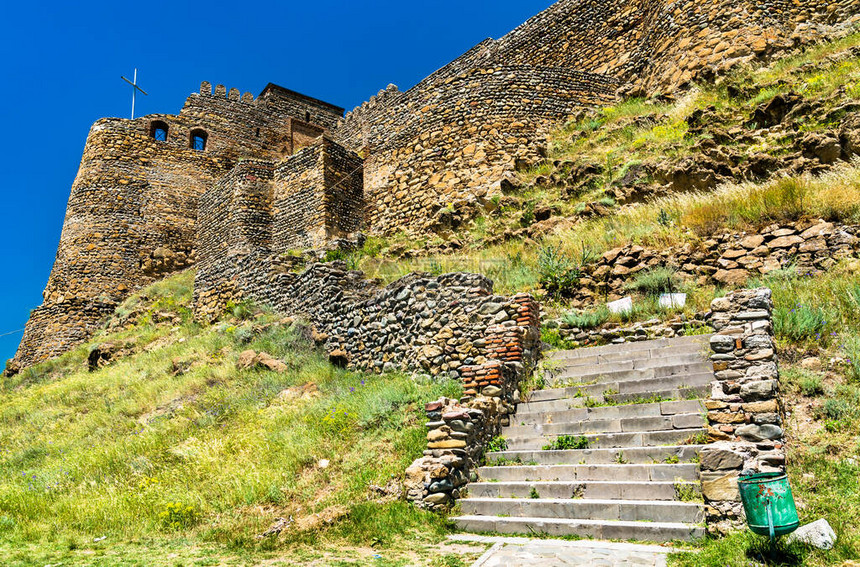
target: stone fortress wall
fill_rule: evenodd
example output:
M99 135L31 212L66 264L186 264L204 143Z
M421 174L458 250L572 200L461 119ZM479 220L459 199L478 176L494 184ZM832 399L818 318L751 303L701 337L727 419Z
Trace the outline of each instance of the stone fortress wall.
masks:
M150 115L132 120L111 118L97 121L90 131L77 177L73 183L56 259L43 296L45 302L32 313L14 361L17 365L26 366L58 355L88 338L103 316L111 312L131 291L196 263L198 199L243 158L280 159L319 137L325 129L302 121L308 115L319 122L331 125L342 115L342 109L271 85L257 98L218 84L213 95L211 84L203 82L200 93L190 95L179 115ZM190 147L192 131L205 136L205 151L196 151ZM152 135L156 127L166 129L166 140L156 140Z
M341 108L271 84L258 96L204 83L200 93L191 95L178 115L152 115L133 120L103 119L93 125L71 193L58 253L41 306L34 311L13 364L23 367L57 355L87 338L98 321L132 290L197 261L200 248L212 252L206 262L220 269L229 263L278 265L277 254L290 247L315 246L359 229L376 234L434 230L434 214L452 202L491 199L505 171L541 158L545 129L564 120L578 106L612 103L619 89L628 94L671 90L736 64L819 39L840 23L857 17L860 0L767 1L562 0L499 40L488 39L404 93L391 86L344 118ZM235 221L245 230L232 243L197 228L217 226L233 231ZM214 287L201 289L200 297L216 297L231 281L210 279L204 272L201 281ZM206 135L206 149L200 153L189 147L193 133ZM158 127L168 130L165 142L153 139Z
M858 12L860 0L796 2L785 0L766 3L724 0L667 2L663 0L561 0L499 40L488 39L404 93L392 85L349 114L333 134L344 145L367 156L365 171L368 231L387 235L401 230L420 231L434 228L433 214L453 202L488 199L499 190L495 185L506 171L514 170L518 160L534 163L544 150L544 131L568 117L578 106L613 103L618 89L635 94L672 90L756 58L764 59L784 49L819 40L828 32L827 24L839 24Z

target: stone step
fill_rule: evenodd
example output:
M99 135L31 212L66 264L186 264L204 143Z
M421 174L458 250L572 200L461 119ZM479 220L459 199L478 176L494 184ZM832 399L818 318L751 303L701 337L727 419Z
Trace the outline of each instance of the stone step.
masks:
M487 453L486 458L488 463L503 460L507 462L536 463L543 465L564 464L572 465L581 464L593 465L604 464L613 464L620 462L632 464L650 464L672 462L687 464L697 457L704 445L675 445L673 446L637 447L598 449L594 448L575 450L545 451L508 451Z
M631 522L531 517L506 517L460 516L453 519L460 530L482 533L521 534L533 535L570 536L608 540L667 541L689 541L704 537L705 531L702 526L682 523L650 522Z
M549 379L561 378L568 379L565 375L572 376L586 372L597 374L608 374L619 372L637 370L646 370L655 368L672 367L687 365L708 365L708 361L696 353L695 355L686 355L674 356L656 359L650 359L593 364L567 364L546 369L545 377Z
M480 498L545 498L568 499L574 498L614 500L679 500L678 488L681 487L695 494L700 494L699 482L687 480L659 481L614 481L532 481L486 482L469 483L468 488L468 495Z
M619 407L623 405L643 405L649 403L653 400L670 401L696 401L710 393L712 387L708 384L690 388L673 389L653 391L649 393L639 393L635 392L623 394L584 396L519 404L518 409L530 415L580 409L595 409L601 407ZM615 405L599 406L608 402Z
M697 335L667 339L659 339L627 343L614 344L566 350L550 351L547 356L567 358L578 358L597 355L605 355L617 353L629 353L659 350L674 347L686 347L692 345L707 347L711 335Z
M558 351L546 353L546 359L552 361L549 366L577 367L586 365L619 364L628 362L641 363L652 361L656 364L677 359L694 361L707 359L704 345L695 344L676 347L668 347L636 351L601 354L596 353L576 356L571 356L569 351Z
M577 421L557 422L545 424L516 425L502 428L502 437L513 439L540 436L602 434L609 433L660 431L678 429L686 429L704 427L706 422L701 413L688 413L665 416L643 416L619 418L590 419Z
M711 363L703 361L698 362L668 365L659 365L654 367L634 369L622 368L633 363L628 363L610 366L603 366L587 365L582 367L566 368L553 372L551 379L554 385L572 386L582 384L602 383L618 381L632 381L652 378L669 377L684 374L692 374L709 372L713 373L713 368Z
M689 428L657 431L587 434L581 435L588 440L590 448L618 448L652 446L684 444L688 440L694 437L705 433L704 428ZM510 438L506 440L508 449L513 451L532 450L539 450L554 441L555 435L535 436L528 437L520 436L516 438Z
M699 400L681 400L673 401L586 408L579 408L557 411L527 412L518 410L511 422L521 425L560 423L591 420L618 419L637 417L664 416L688 413L700 413L705 411L703 403Z
M637 399L653 399L666 393L678 393L683 395L684 390L707 393L714 378L713 372L690 374L625 382L611 382L581 386L554 389L535 391L530 394L527 402L519 404L518 410L527 413L564 410L585 406L587 397L596 403L602 403L608 399L623 403ZM545 403L547 402L563 402L561 403Z
M479 467L478 475L481 482L523 482L546 481L585 482L583 481L654 482L697 481L699 476L699 466L694 463L660 464L630 464L516 465Z
M687 502L640 500L603 500L532 498L470 498L459 500L460 511L465 515L478 516L531 517L647 522L698 523L704 520L704 508L702 504Z

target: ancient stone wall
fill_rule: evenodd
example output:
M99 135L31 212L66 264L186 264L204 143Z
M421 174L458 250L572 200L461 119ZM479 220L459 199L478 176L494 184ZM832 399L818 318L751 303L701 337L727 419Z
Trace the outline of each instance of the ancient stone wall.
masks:
M481 363L461 367L460 374L464 384L464 394L459 401L443 398L425 405L428 418L428 444L423 456L412 463L406 472L405 488L407 499L424 508L432 509L449 506L459 497L466 484L475 478L475 469L480 465L487 444L501 432L501 428L510 424L510 415L514 414L519 400L519 384L532 370L539 355L539 308L532 298L523 293L513 297L506 308L495 302L485 304L479 311L493 316L492 323L484 328L482 337L472 343L485 351Z
M306 189L295 202L309 203L309 209L278 218L278 206L272 209L278 243L286 246L288 233L314 246L321 238L350 233L363 223L372 234L445 230L437 217L451 203L477 200L480 204L498 194L501 177L517 165L541 159L545 129L564 120L577 106L612 102L620 85L628 95L664 91L719 73L738 63L758 59L823 38L856 21L860 0L773 0L764 4L747 0L678 1L654 0L562 0L499 40L486 40L403 94L391 86L344 119L341 108L271 84L258 97L206 83L189 97L179 115L152 115L134 120L104 119L93 125L71 196L57 257L45 294L45 304L35 312L15 359L19 365L28 365L63 352L96 323L97 309L82 309L87 302L116 303L131 290L194 262L197 199L244 158L277 162L310 145L327 129L342 146L366 157L362 197L354 178L336 185L329 198ZM324 163L324 178L344 178L355 157L345 154ZM318 224L317 206L333 219L320 234L302 234L304 217ZM273 193L287 194L277 175L289 175L290 164L274 171ZM206 150L198 153L190 148L194 135L203 136ZM67 327L67 331L49 336L45 329ZM277 218L290 219L290 227L277 224ZM157 142L153 135L163 132L166 140Z
M702 491L706 501L709 530L724 532L741 523L744 518L736 481L741 472L772 472L785 470L784 432L782 428L782 412L779 400L780 385L772 318L773 305L769 288L742 290L714 300L711 305L712 315L710 323L716 332L710 339L715 376L710 397L704 402L707 410L709 445L700 452Z
M856 14L860 0L797 2L782 0L764 5L750 1L670 2L663 0L562 0L497 41L489 38L404 93L391 86L349 114L334 133L340 142L368 157L365 169L365 188L368 201L368 225L371 232L389 234L405 229L413 231L439 230L434 215L449 204L467 200L485 200L498 193L497 184L505 172L513 169L518 159L525 163L538 161L543 147L543 130L564 120L578 106L611 102L619 85L630 83L624 90L640 94L674 88L711 77L733 66L757 58L764 59L785 49L821 39L833 30L826 25L844 22Z
M334 136L345 145L368 155L365 165L365 193L368 204L367 224L371 233L389 234L405 229L417 231L432 229L435 213L450 203L465 199L488 199L505 172L514 170L517 159L533 162L539 159L544 146L543 129L561 120L583 104L598 104L613 101L617 83L611 78L569 70L523 66L500 66L469 69L457 75L443 74L438 83L421 83L406 93L381 103L387 110L370 109L376 121L364 126L362 136L355 140L345 139L342 134L355 132L357 128L352 124L345 130L336 130Z
M100 119L90 131L78 174L73 184L56 259L44 295L44 304L33 313L12 366L25 366L60 354L87 338L111 304L117 304L133 290L195 263L196 253L198 198L231 170L239 159L249 157L280 159L297 144L305 144L314 127L301 122L308 108L320 116L327 112L324 122L332 125L339 117L338 108L298 95L272 89L258 99L218 85L213 95L210 83L202 83L201 92L190 95L179 115L150 115L132 120ZM205 150L197 151L191 147L192 133L205 137ZM166 131L165 140L154 139L158 129ZM287 112L301 112L302 116L290 116Z

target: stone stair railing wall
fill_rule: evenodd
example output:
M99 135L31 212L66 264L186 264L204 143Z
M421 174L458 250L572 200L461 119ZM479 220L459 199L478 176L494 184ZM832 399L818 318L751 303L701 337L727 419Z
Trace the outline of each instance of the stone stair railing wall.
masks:
M711 326L717 331L710 339L715 376L710 397L706 402L709 444L700 453L702 492L707 504L706 513L710 531L724 533L740 525L744 518L737 485L738 476L743 471L768 472L785 471L784 435L779 397L779 375L773 331L771 290L765 288L751 290L739 290L712 302Z
M428 444L423 456L412 463L406 472L406 497L421 507L432 509L447 506L460 496L460 490L474 477L488 443L500 433L502 427L510 425L510 415L515 412L519 396L520 381L533 370L539 351L539 305L527 294L518 294L510 300L507 306L497 311L499 303L487 303L480 311L487 313L496 312L494 323L484 328L483 337L472 343L472 347L480 349L483 354L475 358L476 363L459 368L464 387L464 394L459 401L443 398L425 405L428 419Z

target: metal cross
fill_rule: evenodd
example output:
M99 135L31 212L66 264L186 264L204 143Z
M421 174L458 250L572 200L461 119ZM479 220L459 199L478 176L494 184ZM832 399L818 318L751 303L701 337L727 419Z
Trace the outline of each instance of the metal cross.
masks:
M148 93L141 88L137 85L137 69L135 68L133 77L133 81L128 79L122 75L121 78L128 83L133 87L132 102L131 119L134 119L135 107L136 92L139 91L143 94L148 96Z

